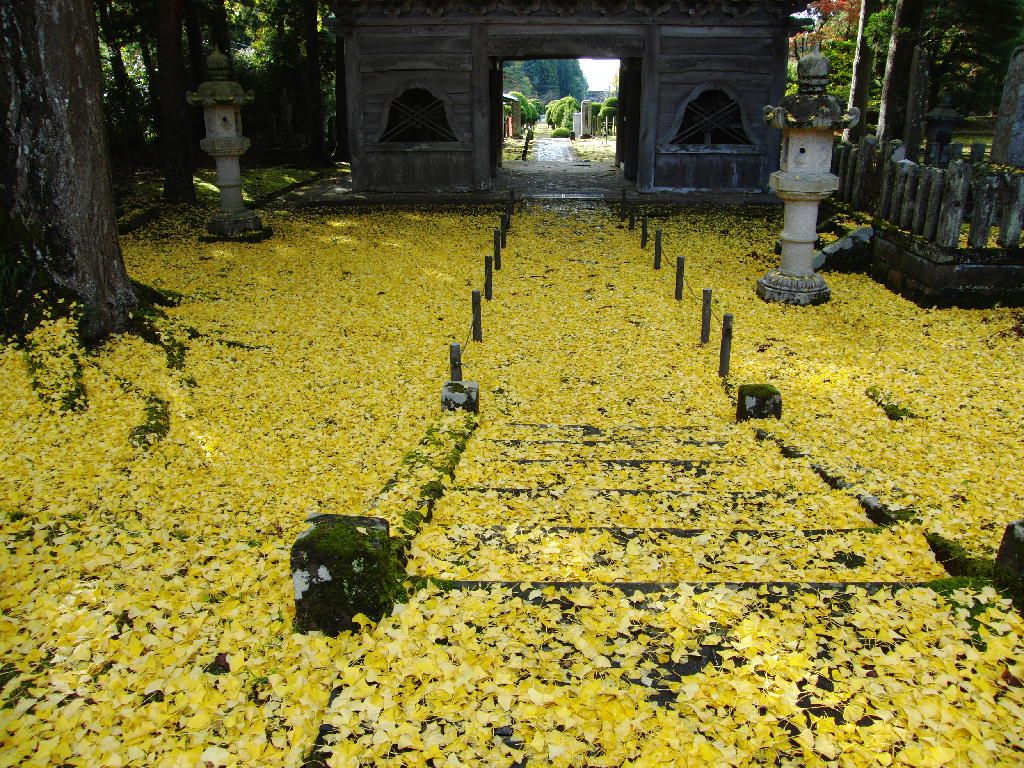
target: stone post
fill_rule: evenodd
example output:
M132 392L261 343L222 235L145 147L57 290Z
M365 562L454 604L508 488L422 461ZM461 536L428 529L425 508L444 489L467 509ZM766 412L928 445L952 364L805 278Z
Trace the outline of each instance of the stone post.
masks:
M991 158L994 163L1016 166L1024 166L1024 45L1016 47L1011 57L1004 85L991 152Z
M798 94L784 98L779 107L765 106L764 117L769 126L784 130L780 169L770 176L770 186L785 203L785 223L780 237L782 257L780 268L771 270L757 282L756 293L766 301L803 305L823 303L830 298L829 288L813 268L819 202L838 189L839 178L830 172L834 130L857 123L860 111L854 107L845 113L836 98L825 91L828 80L829 62L818 50L801 58L798 64Z
M522 106L518 99L511 102L512 134L513 137L520 137L522 133Z
M591 114L591 100L583 100L581 104L582 126L582 135L592 135L596 132L596 128L592 125Z
M241 107L254 101L253 91L245 92L238 83L230 80L230 65L226 56L215 48L206 61L206 70L210 79L200 84L196 92L186 93L188 104L204 107L206 137L200 143L201 148L216 160L217 183L220 193L220 210L208 223L208 232L220 236L230 236L262 230L262 223L257 215L244 206L239 158L250 146L250 140L242 135Z

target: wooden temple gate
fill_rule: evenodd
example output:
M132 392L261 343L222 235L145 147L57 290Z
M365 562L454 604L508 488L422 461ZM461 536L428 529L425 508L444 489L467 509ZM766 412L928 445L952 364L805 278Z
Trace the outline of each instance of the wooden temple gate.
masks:
M619 124L623 172L642 191L763 191L778 163L780 135L762 120L763 105L778 103L785 91L788 37L797 26L790 14L801 6L799 0L464 0L335 0L335 29L344 39L345 91L354 190L374 191L449 191L490 189L499 163L502 134L502 61L509 59L554 58L611 58L621 60Z

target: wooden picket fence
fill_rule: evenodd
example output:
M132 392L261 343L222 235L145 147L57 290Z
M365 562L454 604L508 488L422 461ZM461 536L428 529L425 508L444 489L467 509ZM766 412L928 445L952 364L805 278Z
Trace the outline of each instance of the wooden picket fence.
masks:
M1002 249L1019 248L1024 217L1024 172L1005 172L996 170L984 162L985 144L972 145L969 157L964 158L962 145L951 145L951 159L946 167L923 165L903 158L902 142L894 141L881 148L875 136L867 136L856 145L838 141L833 154L832 170L841 180L835 198L857 210L867 212L901 230L943 247L957 249L962 247L962 226L969 221L967 248L989 248L993 228L997 229L996 246Z

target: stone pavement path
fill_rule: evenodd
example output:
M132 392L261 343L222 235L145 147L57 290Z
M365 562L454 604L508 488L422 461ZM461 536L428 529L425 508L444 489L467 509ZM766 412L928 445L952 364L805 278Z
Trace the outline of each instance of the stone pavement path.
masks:
M568 163L577 162L578 158L572 146L572 142L566 138L537 138L535 146L535 158L537 162L559 162Z
M855 499L824 484L806 459L784 457L773 443L759 441L751 425L735 425L715 373L699 355L675 355L671 394L653 377L655 393L623 410L611 393L638 376L613 365L635 351L638 335L596 318L626 309L621 325L656 335L655 319L621 301L629 269L606 255L578 252L570 235L581 224L562 214L535 222L548 239L567 238L562 259L516 253L514 240L528 224L518 217L510 233L510 255L487 321L498 331L468 355L476 369L508 372L487 387L490 404L432 518L412 543L409 573L446 581L448 592L425 591L361 642L365 645L342 664L326 720L332 765L830 765L845 745L891 759L916 737L906 711L917 706L946 706L973 726L981 717L944 699L954 690L971 691L972 672L942 663L946 682L932 687L934 657L953 658L950 637L961 631L952 609L936 592L913 585L946 577L918 529L911 526L875 527ZM544 383L513 375L512 367L549 347L538 325L560 340L562 355L551 358ZM529 323L503 316L514 295ZM591 356L583 370L574 343ZM636 390L620 389L620 399L640 398ZM602 391L608 402L591 402Z

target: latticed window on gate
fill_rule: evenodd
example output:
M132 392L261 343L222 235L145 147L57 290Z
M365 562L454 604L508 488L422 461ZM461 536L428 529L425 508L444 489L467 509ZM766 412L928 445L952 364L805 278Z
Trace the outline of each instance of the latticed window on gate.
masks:
M685 145L752 144L743 127L739 104L722 90L706 90L687 104L679 129L671 143Z
M423 88L411 88L391 102L387 126L381 137L380 142L449 142L456 141L457 137L451 128L446 113L444 102L428 90Z

